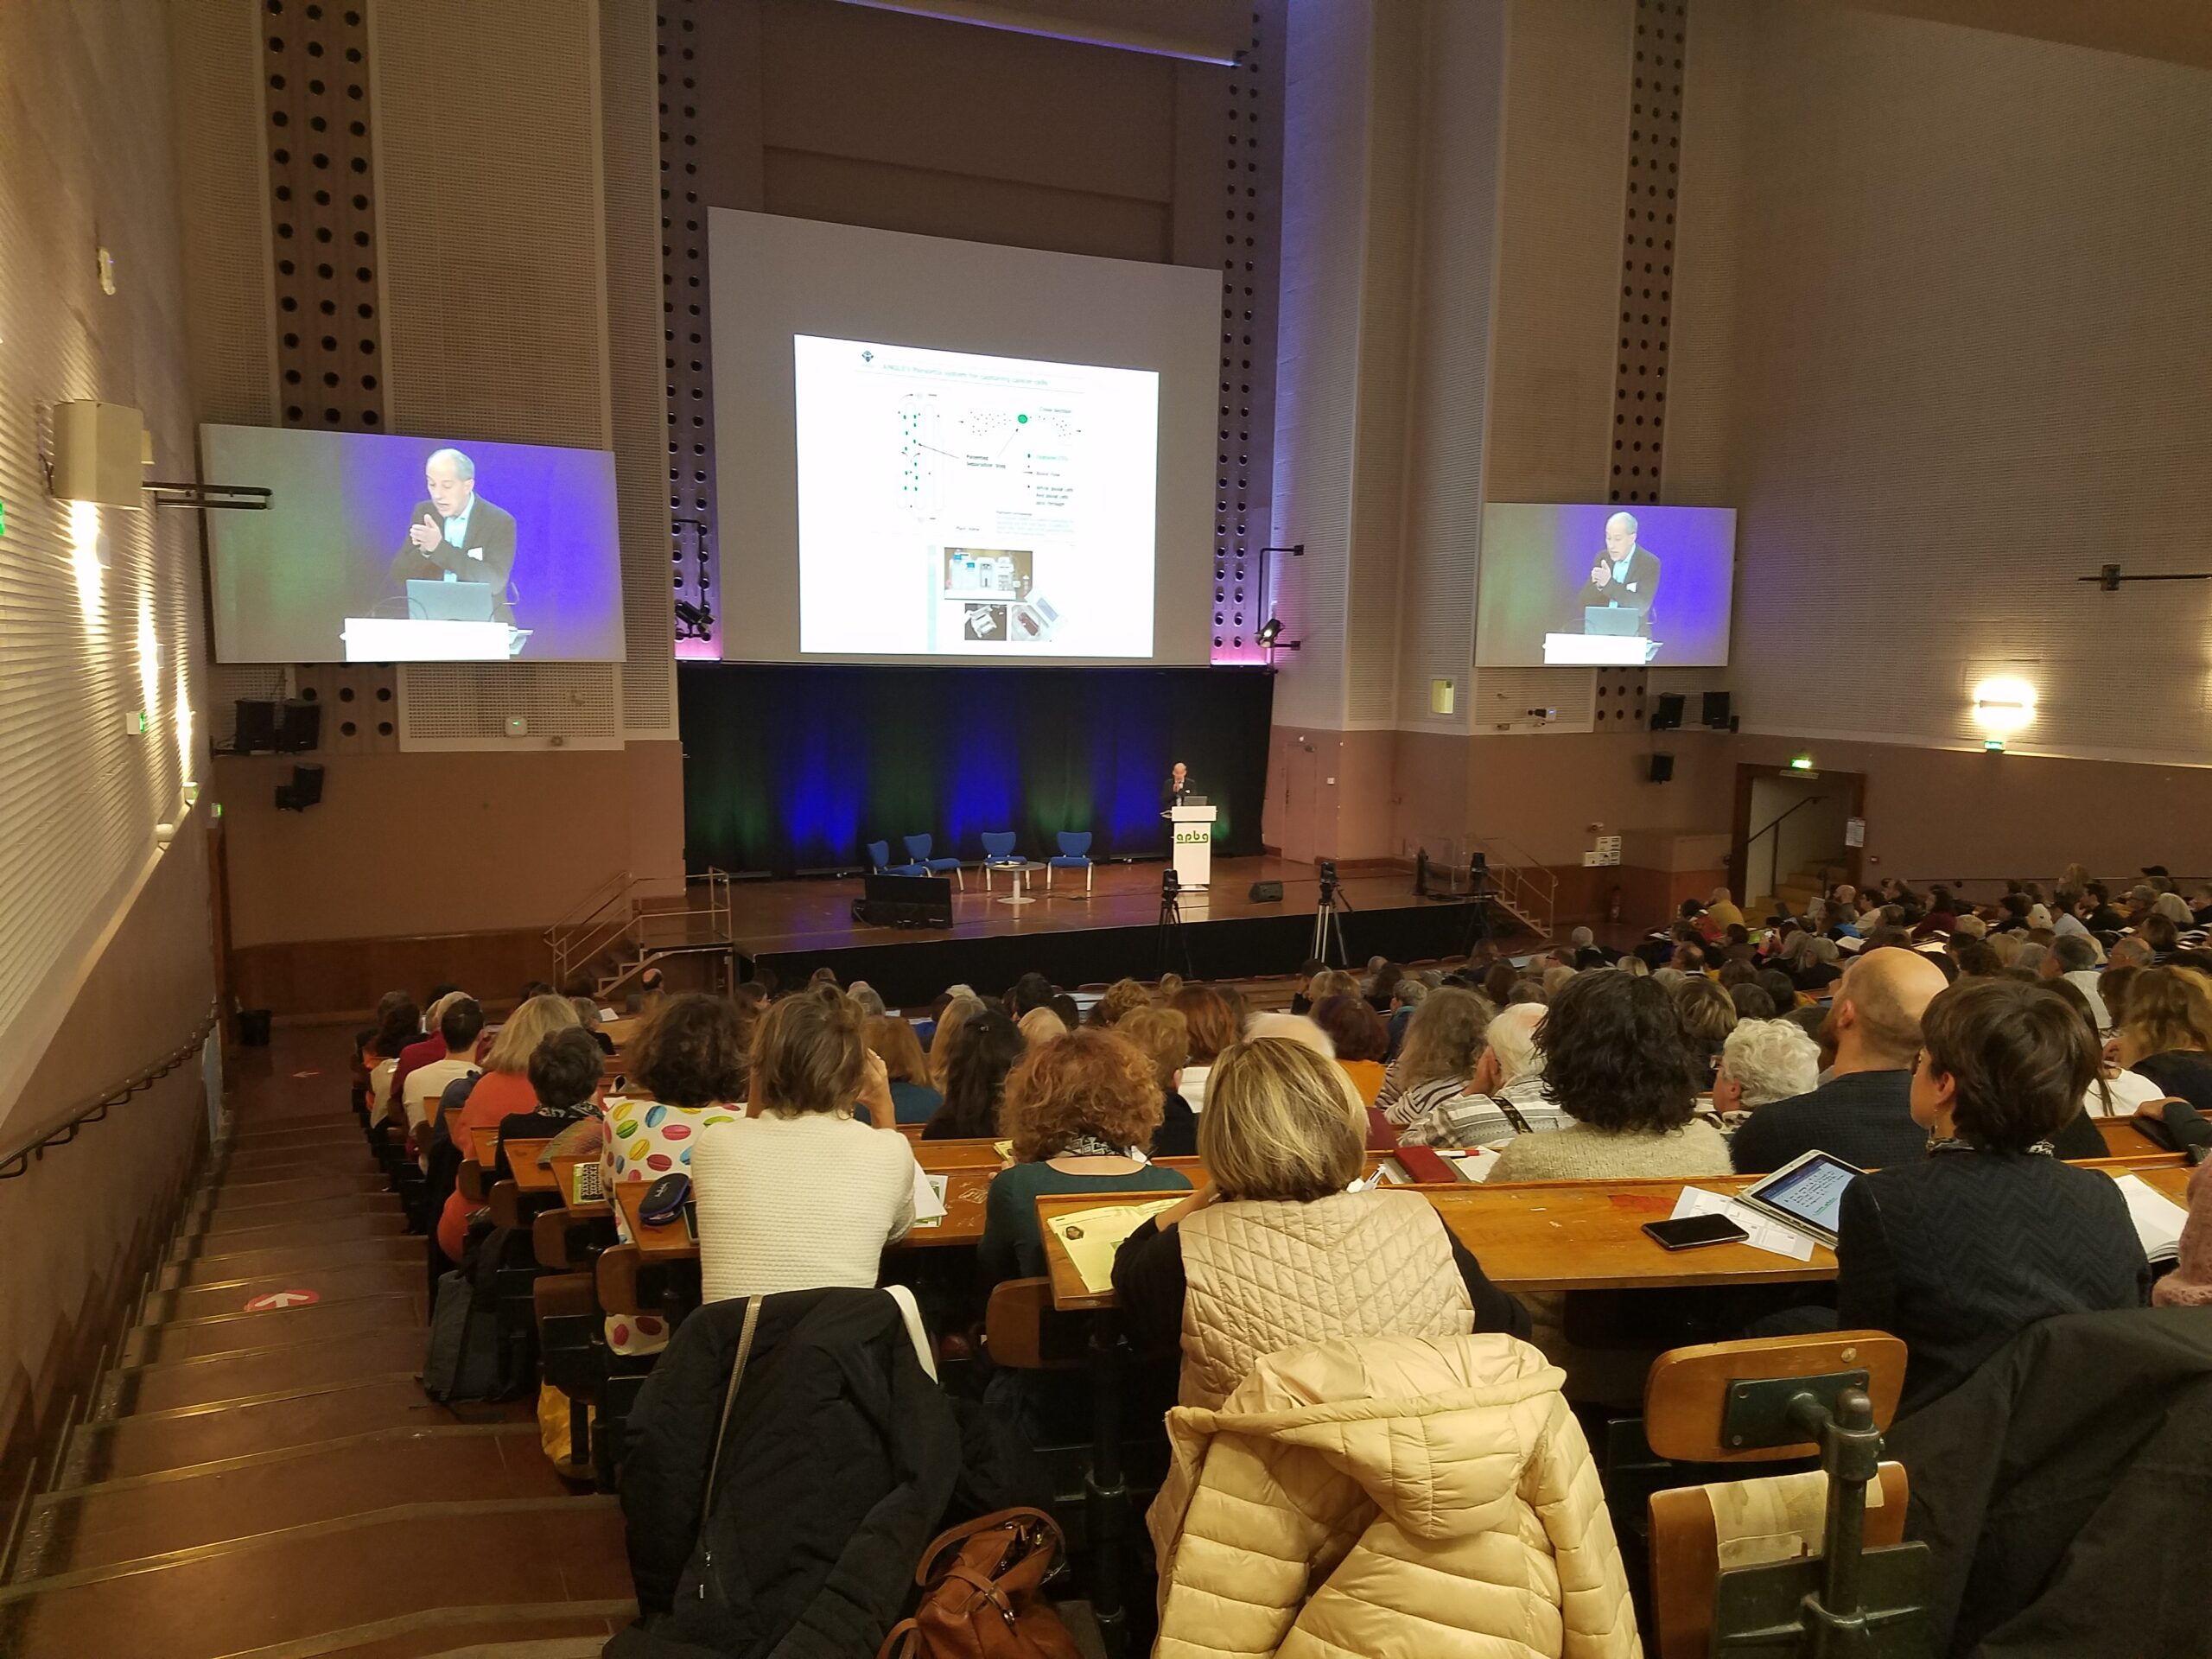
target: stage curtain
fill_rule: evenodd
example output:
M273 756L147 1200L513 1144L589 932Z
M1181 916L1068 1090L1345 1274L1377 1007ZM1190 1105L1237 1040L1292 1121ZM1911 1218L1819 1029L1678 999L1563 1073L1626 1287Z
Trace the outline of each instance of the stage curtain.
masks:
M982 831L1014 830L1019 851L1041 861L1060 830L1090 830L1093 858L1164 856L1168 846L1158 793L1174 760L1188 763L1198 787L1217 807L1217 856L1257 854L1271 712L1272 676L1260 669L804 666L696 662L678 664L679 718L685 766L686 858L690 868L785 874L863 867L868 841L930 832L938 855L979 860Z

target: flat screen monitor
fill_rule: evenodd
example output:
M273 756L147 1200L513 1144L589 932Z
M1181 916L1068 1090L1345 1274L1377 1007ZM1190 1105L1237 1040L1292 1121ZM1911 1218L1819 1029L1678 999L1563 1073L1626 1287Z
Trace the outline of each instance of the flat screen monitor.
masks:
M1736 513L1734 509L1592 505L1492 503L1483 510L1475 661L1478 667L1592 666L1719 667L1727 664Z

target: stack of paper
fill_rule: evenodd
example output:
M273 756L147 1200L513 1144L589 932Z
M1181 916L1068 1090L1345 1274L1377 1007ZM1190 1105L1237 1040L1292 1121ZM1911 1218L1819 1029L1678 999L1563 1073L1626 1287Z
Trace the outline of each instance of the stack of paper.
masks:
M1147 1219L1181 1201L1179 1196L1129 1205L1102 1206L1064 1213L1050 1219L1050 1227L1064 1245L1087 1291L1097 1294L1110 1288L1113 1262L1119 1245Z
M1745 1230L1748 1245L1801 1262L1811 1260L1814 1240L1727 1195L1691 1186L1684 1186L1670 1218L1721 1214Z
M913 1203L913 1225L917 1228L934 1227L941 1225L947 1213L945 1197L949 1179L946 1173L926 1173L917 1165L914 1169Z
M2177 1255L2181 1231L2188 1213L2186 1209L2133 1174L2118 1174L2113 1177L2125 1198L2146 1257L2153 1261L2175 1259Z

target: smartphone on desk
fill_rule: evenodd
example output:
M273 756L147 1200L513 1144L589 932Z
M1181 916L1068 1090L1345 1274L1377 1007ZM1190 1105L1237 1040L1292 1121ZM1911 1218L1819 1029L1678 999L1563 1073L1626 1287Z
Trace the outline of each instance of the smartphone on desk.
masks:
M1669 1250L1681 1250L1727 1243L1743 1242L1749 1237L1745 1230L1726 1216L1714 1214L1693 1216L1644 1224L1642 1230Z

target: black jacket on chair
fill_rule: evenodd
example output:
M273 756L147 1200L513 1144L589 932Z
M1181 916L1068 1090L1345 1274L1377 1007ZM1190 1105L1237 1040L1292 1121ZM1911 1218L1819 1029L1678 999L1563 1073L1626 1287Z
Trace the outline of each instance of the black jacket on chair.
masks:
M2034 1325L1948 1395L1891 1429L1885 1450L1910 1472L1908 1536L1929 1543L1935 1556L1933 1654L1991 1659L2095 1659L2206 1653L2212 1624L2212 1578L2202 1562L2207 1491L2212 1491L2212 1309L2164 1308L2061 1316Z
M607 1646L609 1659L664 1659L707 1655L819 1659L873 1653L901 1612L921 1551L938 1530L962 1466L961 1432L951 1405L918 1360L896 1302L882 1291L840 1288L774 1294L764 1300L750 1359L731 1414L715 1494L704 1491L747 1305L742 1300L708 1305L685 1319L642 1389L630 1418L631 1449L621 1467L622 1503L641 1618Z

